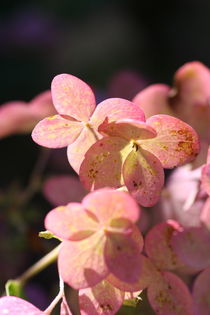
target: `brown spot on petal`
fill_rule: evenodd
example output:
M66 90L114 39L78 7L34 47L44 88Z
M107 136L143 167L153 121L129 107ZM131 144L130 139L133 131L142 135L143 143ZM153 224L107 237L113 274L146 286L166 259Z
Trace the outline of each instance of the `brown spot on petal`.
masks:
M88 173L88 177L91 179L95 179L98 173L98 171L93 169L93 168L89 170Z
M99 305L101 309L105 312L106 311L112 311L113 308L112 307L110 304L101 304Z

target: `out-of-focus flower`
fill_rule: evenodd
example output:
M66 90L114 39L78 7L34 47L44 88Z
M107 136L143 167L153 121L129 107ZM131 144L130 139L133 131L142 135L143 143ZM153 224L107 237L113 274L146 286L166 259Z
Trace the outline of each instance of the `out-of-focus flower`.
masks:
M37 96L28 103L21 101L14 101L3 104L0 108L0 139L14 134L23 134L31 132L31 131L40 119L44 118L47 115L51 115L55 113L55 109L53 105L50 91L45 91Z
M58 263L59 273L64 281L74 288L79 289L90 287L95 285L104 279L111 273L121 280L130 283L134 283L138 279L141 268L140 253L143 246L143 239L140 232L134 223L138 220L140 214L138 204L125 192L108 189L102 189L86 195L81 204L77 203L70 203L66 206L57 207L48 214L45 220L45 228L63 240L64 240L59 254Z
M210 127L209 123L210 119L210 69L201 63L196 61L187 63L177 70L174 76L174 87L172 88L166 85L160 84L155 84L150 86L136 95L132 101L138 104L144 111L147 118L156 114L169 114L177 117L188 123L190 125L197 131L201 139L202 149L200 156L201 161L197 162L201 165L205 159L205 155L210 141Z
M47 179L44 184L43 189L43 191L44 195L49 202L51 202L54 206L65 205L70 202L80 202L87 193L87 192L82 185L79 180L78 177L74 176L66 175L61 175L57 176L53 176Z
M117 72L111 79L108 86L108 96L111 97L118 97L130 100L140 91L144 89L148 84L144 77L140 76L137 72L129 70L123 70L118 72Z
M201 193L200 190L201 167L194 170L192 169L192 165L189 164L176 168L172 173L168 179L165 189L162 193L159 205L157 210L162 218L163 220L172 219L177 221L184 227L196 226L200 226L201 224L200 216L206 199L207 194Z

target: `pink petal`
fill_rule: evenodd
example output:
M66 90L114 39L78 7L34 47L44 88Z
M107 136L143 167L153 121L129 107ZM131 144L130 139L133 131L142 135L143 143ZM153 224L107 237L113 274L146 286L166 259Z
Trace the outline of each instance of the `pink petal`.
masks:
M122 167L124 161L129 151L127 149L127 142L123 139L116 137L106 137L95 143L85 154L85 159L81 165L80 172L80 180L87 190L93 190L104 187L113 187L117 188L122 186L123 183L121 175Z
M126 235L121 234L117 233L107 233L107 239L105 249L105 259L108 267L111 273L121 280L129 283L133 283L138 281L139 273L142 268L142 264L140 258L140 253L142 249L143 245L143 239L140 232L134 224L132 234Z
M137 151L133 150L130 152L125 161L123 167L123 176L125 184L129 191L139 204L146 207L154 205L158 201L164 182L164 174L162 166L160 162L154 155L149 152L145 151L138 147Z
M120 119L132 119L136 120L145 121L145 119L144 112L135 104L127 100L119 98L109 98L111 99L107 99L99 104L98 105L95 110L91 118L90 123L91 124L96 128L98 128L104 121L106 118L108 123L116 121Z
M97 133L99 132L94 131L94 133L88 128L86 127L85 126L81 133L75 141L75 142L68 146L67 151L68 160L70 164L75 171L75 172L79 173L80 166L84 159L84 157L89 148L97 141L96 137L94 134L95 133L99 139L102 136Z
M56 116L49 117L44 119L37 124L32 133L32 137L34 141L40 145L50 148L61 148L66 146L74 142L79 135L83 128L83 125L79 122L74 120L70 117L66 116L54 115Z
M202 211L200 215L200 219L208 230L210 231L210 196L206 201L203 207Z
M60 308L60 315L72 315L72 314L69 307L65 297L63 297Z
M61 114L68 115L80 121L88 121L91 115L94 110L96 104L95 101L95 97L90 87L84 82L78 78L72 75L68 74L61 74L53 78L52 84L52 96L54 105L60 115Z
M41 93L31 100L29 104L30 109L33 113L33 114L37 116L38 121L44 118L51 115L56 114L56 110L53 104L52 100L51 91L49 90Z
M106 124L106 120L99 126L98 131L106 135L120 137L128 140L135 139L142 139L153 138L157 135L156 134L155 130L149 126L144 122L132 119L122 119L115 122L113 122Z
M194 305L195 315L209 315L210 309L210 293L209 289L210 285L210 265L209 267L199 274L194 283L193 287L193 291L192 293Z
M115 72L113 76L112 76L107 88L109 97L120 97L126 99L131 100L135 94L141 90L148 84L146 79L140 74L137 72L130 70L124 69L117 72Z
M108 281L113 285L123 291L131 292L135 292L141 290L143 290L148 287L151 283L152 282L154 282L158 280L160 276L150 259L142 255L141 254L139 260L139 264L141 267L140 269L139 267L138 280L132 283L129 283L121 280L112 274L110 274L107 278Z
M133 102L138 105L142 108L145 114L146 118L148 118L151 116L159 114L164 114L173 115L173 112L168 102L169 97L171 88L169 86L162 84L153 84L141 91L133 98Z
M105 237L103 233L98 232L89 237L88 238L78 242L68 241L64 241L61 248L58 259L58 266L59 272L62 278L67 284L76 289L80 289L93 286L104 279L108 275L109 271L104 259L104 255Z
M45 219L45 226L47 230L48 230L57 236L63 239L72 240L80 240L88 237L97 231L98 227L98 221L95 215L94 215L84 208L81 204L77 203L70 203L66 206L61 206L54 209L50 211L47 215Z
M185 264L198 270L201 270L207 267L210 263L210 235L208 231L206 231L204 227L192 227L190 228L186 228L184 231L174 234L171 240L172 246L175 252L181 261Z
M22 315L44 315L44 312L43 312L27 301L17 297L11 296L0 297L0 315L17 315L15 314Z
M204 165L202 169L202 173L201 177L202 187L209 196L210 196L210 164L205 164L207 165Z
M108 189L104 188L93 192L89 194L83 199L82 204L85 209L87 209L96 215L99 220L107 226L115 219L122 218L130 220L132 222L136 222L138 219L140 214L140 210L137 204L129 194L125 192L121 191L117 191L113 189Z
M34 116L31 114L29 106L25 103L20 101L16 101L12 102L6 103L0 106L0 139L16 133L25 133L29 132L33 128L35 123L36 123L34 120Z
M193 170L191 164L186 164L186 165L176 168L168 178L166 188L161 197L161 201L160 210L162 212L162 216L164 220L173 219L179 222L183 227L196 226L200 226L200 213L203 207L204 201L202 197L202 199L198 198L200 186L201 167Z
M3 104L0 108L0 138L2 138L16 133L19 134L31 132L35 125L42 119L49 115L56 113L56 111L52 103L50 90L42 93L35 98L31 102L27 103L20 101L14 101Z
M209 146L207 154L207 164L210 164L210 146Z
M87 193L81 184L78 178L74 176L66 175L59 175L57 176L53 176L47 179L44 184L43 191L45 198L51 203L56 206L58 206L64 204L64 205L70 202L80 202L82 199Z
M155 281L149 286L147 291L148 299L152 307L157 314L162 315L193 315L192 303L192 299L189 291L187 287L184 282L175 275L165 271L162 275L162 281Z
M178 258L172 247L171 242L172 237L175 232L181 230L179 225L176 221L169 220L169 221L158 224L153 227L147 234L145 240L145 249L147 254L157 267L162 270L167 269L171 270L176 269L183 266L183 265Z
M164 168L172 168L179 165L192 161L199 152L199 143L197 134L190 126L178 119L167 115L156 115L148 119L147 122L151 127L155 129L157 133L157 137L140 141L138 141L142 148L149 151L155 155L161 162Z
M201 105L203 108L203 112L205 112L205 108L209 107L208 102L210 95L210 91L209 87L210 83L210 70L206 66L199 62L195 61L191 62L185 64L180 68L176 71L174 78L174 82L176 94L174 96L171 100L171 102L178 115L184 119L187 118L191 119L191 115L194 110Z
M124 299L124 293L118 289L113 287L110 283L105 280L95 286L90 288L83 289L79 291L79 299L80 309L81 315L105 315L103 314L110 315L114 315L118 311L122 304Z

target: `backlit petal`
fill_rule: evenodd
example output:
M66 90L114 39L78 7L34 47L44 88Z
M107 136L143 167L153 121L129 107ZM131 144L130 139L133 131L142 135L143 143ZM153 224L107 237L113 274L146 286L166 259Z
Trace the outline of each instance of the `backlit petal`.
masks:
M193 315L192 302L192 298L188 289L184 282L179 278L175 275L169 272L163 272L162 275L162 280L152 282L147 291L148 299L152 307L157 314L162 315Z
M156 115L148 119L147 122L151 127L155 129L157 133L157 137L140 141L138 141L143 149L147 150L154 154L161 162L164 168L172 168L179 165L192 161L199 152L199 143L197 133L187 124L178 119L171 116L165 115Z
M85 209L87 209L96 215L100 221L107 225L109 223L113 222L113 219L123 218L128 219L132 222L136 222L139 218L140 210L137 204L131 196L126 192L121 191L117 191L113 189L108 189L104 188L93 192L89 194L83 199L82 204Z
M49 117L44 119L37 124L32 133L32 137L34 141L40 145L50 148L61 148L66 146L74 142L79 135L83 128L83 126L80 122L76 121L70 117L66 116L54 115L56 116Z
M124 292L121 291L113 286L112 286L108 281L104 280L92 288L81 289L79 292L79 299L80 309L81 315L105 315L103 314L110 315L114 315L118 311L122 304L124 299Z
M88 237L92 234L97 231L98 227L98 223L97 218L87 211L81 204L77 203L71 203L66 206L61 206L54 209L50 211L47 215L45 219L45 226L47 230L48 230L57 236L63 239L76 240L80 240Z
M170 220L169 221L158 224L153 227L147 234L145 240L145 249L147 254L157 267L162 270L166 269L171 270L176 269L184 265L179 259L172 247L171 242L172 237L175 232L180 230L181 228L177 222Z
M104 121L106 118L108 123L119 120L120 119L134 119L142 121L145 121L145 118L144 113L141 108L137 105L127 100L119 98L111 98L105 100L99 104L98 105L95 110L91 118L90 123L94 125L95 128L98 128Z
M180 260L187 265L194 268L197 268L197 270L201 270L207 267L210 263L210 235L208 231L203 227L195 227L187 228L181 232L174 234L171 240L173 248Z
M104 259L104 255L105 237L103 233L98 232L94 234L88 238L78 242L72 241L64 241L61 248L58 259L58 266L59 272L62 278L65 282L71 286L76 289L80 289L88 287L92 287L102 280L108 275L109 271Z
M123 183L121 174L122 170L123 161L124 161L130 149L130 147L125 140L117 137L105 137L93 145L87 152L84 160L81 165L80 172L80 179L87 190L93 190L104 187L113 187L117 188L122 186Z
M108 267L111 273L121 280L129 283L133 283L138 281L140 271L142 268L142 264L140 258L140 253L142 249L143 245L143 239L140 232L134 224L132 234L126 235L121 234L117 233L107 233L107 239L105 247L105 259Z
M162 166L160 162L154 155L147 151L138 148L137 151L133 149L127 157L124 163L123 168L123 175L125 184L132 196L136 199L138 203L146 207L154 205L158 201L164 182L164 174Z
M76 140L72 144L68 146L67 151L68 160L70 164L77 174L79 171L80 167L85 155L88 150L96 141L97 140L94 134L89 128L85 127L84 128L81 133ZM96 132L98 138L102 137Z
M143 290L148 287L151 283L152 282L158 281L158 280L160 276L159 272L157 271L150 259L142 255L140 255L139 260L139 264L141 267L140 269L139 267L138 280L132 283L122 281L118 278L112 274L110 274L106 279L116 287L123 291L131 292L135 292L141 290Z
M128 140L135 139L142 139L153 138L157 135L156 134L155 130L144 122L132 119L124 119L113 122L107 124L105 119L103 124L100 125L98 131L106 135L120 137Z
M52 82L52 96L54 105L57 110L59 114L68 115L73 117L78 120L83 121L88 121L89 118L94 110L95 106L95 97L93 93L91 88L84 82L78 78L72 75L68 74L60 74L55 77Z

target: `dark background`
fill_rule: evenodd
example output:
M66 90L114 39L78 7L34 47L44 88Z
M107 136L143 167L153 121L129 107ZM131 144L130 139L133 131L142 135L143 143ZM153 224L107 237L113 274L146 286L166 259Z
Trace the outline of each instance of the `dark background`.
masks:
M19 0L17 1L2 1L0 15L0 104L12 100L23 100L28 101L41 92L50 88L51 81L55 75L62 73L70 73L81 78L93 87L99 100L106 97L110 80L116 72L123 70L134 70L149 83L161 82L171 84L173 75L177 68L186 62L199 60L210 67L210 0L145 1L74 0L67 0L60 1L52 0L41 0L27 1ZM43 219L46 212L50 210L50 206L41 196L37 196L29 208L23 209L14 216L14 211L8 217L8 229L1 221L0 232L6 239L1 238L3 257L1 264L8 265L7 269L2 269L5 277L14 277L21 272L35 259L41 256L49 245L37 240L37 232L43 228ZM14 135L0 141L0 193L10 199L14 198L13 190L17 192L16 186L26 185L31 171L39 153L39 148L31 139L30 135L26 136L18 136ZM8 208L8 204L0 203L2 220ZM46 274L44 281L48 282L51 276ZM62 164L68 164L65 159ZM27 223L30 228L26 228Z

